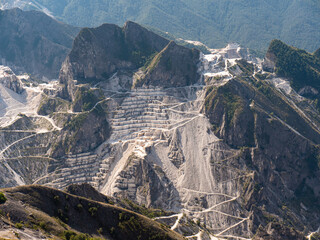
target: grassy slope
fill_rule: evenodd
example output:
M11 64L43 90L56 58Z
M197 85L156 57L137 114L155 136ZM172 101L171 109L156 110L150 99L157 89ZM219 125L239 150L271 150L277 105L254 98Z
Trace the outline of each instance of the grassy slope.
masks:
M24 228L37 228L42 229L41 231L61 238L66 230L78 233L86 233L92 236L109 239L183 239L183 237L168 229L164 226L143 216L125 209L108 204L91 200L47 187L39 186L26 186L8 189L2 189L8 200L5 204L0 205L0 209L4 217L9 215L13 224L21 222Z

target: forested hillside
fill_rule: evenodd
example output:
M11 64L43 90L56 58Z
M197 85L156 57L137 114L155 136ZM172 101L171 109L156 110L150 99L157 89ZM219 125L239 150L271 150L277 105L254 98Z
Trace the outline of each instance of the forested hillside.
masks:
M91 0L90 2L82 0L59 0L53 1L47 0L27 1L22 0L18 1L2 0L2 7L6 8L15 7L20 7L24 9L40 9L67 23L78 26L97 26L107 22L122 25L125 21L130 20L168 32L178 37L201 41L213 48L223 47L226 43L235 41L252 49L265 51L271 40L277 38L289 44L312 52L319 48L320 42L320 6L318 0L284 0L280 1L272 0L258 0L254 1L238 0L170 0L166 1L152 0L118 0Z
M276 73L282 76L286 77L290 79L294 88L298 90L306 86L311 86L320 92L320 61L318 57L316 57L317 53L311 54L303 50L292 47L284 43L279 40L273 40L270 45L267 54L267 56L275 61L276 67Z

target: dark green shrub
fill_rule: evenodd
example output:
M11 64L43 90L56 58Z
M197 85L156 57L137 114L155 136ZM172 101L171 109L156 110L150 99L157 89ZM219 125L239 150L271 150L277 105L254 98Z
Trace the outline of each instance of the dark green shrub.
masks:
M47 230L47 224L45 222L41 221L39 224L40 228L44 230Z
M82 204L78 203L80 204L77 204L76 209L79 211L81 211L83 208Z
M17 229L22 229L23 228L23 224L21 223L16 223L15 226Z
M68 230L66 231L64 231L63 236L64 239L67 240L102 240L99 238L91 238L88 234L84 234L82 233L78 234L72 231Z
M95 216L97 212L97 208L95 207L91 207L90 209L89 207L89 211L91 215L91 216Z
M72 237L71 236L71 240L91 240L91 239L88 235L84 234L79 234L77 235L76 235Z
M68 231L64 231L63 236L65 240L71 240L75 235L76 237L76 233L75 233L71 231L67 230Z
M0 204L4 204L7 200L7 199L3 193L1 191L0 194Z
M115 233L115 229L116 228L112 227L110 229L110 234L112 237Z
M103 233L103 229L101 228L100 228L96 231L101 235Z
M59 203L60 199L60 197L58 196L54 196L54 201L56 204Z

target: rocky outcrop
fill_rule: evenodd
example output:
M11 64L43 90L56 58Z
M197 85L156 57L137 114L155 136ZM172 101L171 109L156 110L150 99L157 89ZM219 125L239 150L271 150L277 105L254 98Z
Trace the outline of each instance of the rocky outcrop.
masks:
M256 174L253 183L244 184L244 204L248 210L257 207L263 207L267 213L262 214L261 220L253 220L253 229L257 229L260 224L268 218L270 212L276 215L279 221L294 222L295 226L302 232L305 220L294 216L302 214L307 217L310 213L302 213L299 204L310 205L309 199L313 199L313 206L319 206L319 190L314 183L319 175L318 157L320 153L317 146L320 142L320 135L318 130L307 116L303 114L282 95L276 90L272 88L265 82L248 78L244 82L242 76L231 80L223 86L207 90L204 111L212 123L213 131L229 145L237 148L241 148L246 154L245 160L248 168L253 170ZM276 234L274 238L270 237L264 239L283 239ZM319 218L319 211L313 213ZM288 204L288 208L283 207L283 203Z
M191 85L199 80L200 76L197 71L197 64L199 61L200 52L198 50L185 48L167 40L134 23L129 21L121 28L112 24L105 24L97 28L86 28L82 30L76 38L74 42L73 48L62 66L60 74L60 83L65 84L66 87L60 95L66 98L74 99L74 95L76 90L76 84L83 83L95 83L100 81L107 80L112 76L117 73L118 75L125 74L132 76L137 69L142 68L135 78L133 87L148 86L175 87Z
M262 63L263 70L269 72L273 73L275 70L275 58L274 54L268 52Z
M93 150L109 138L110 134L110 126L108 122L104 108L100 105L96 105L93 109L87 112L83 112L73 116L70 120L65 123L64 127L61 132L59 138L55 142L52 149L50 154L52 157L59 158L64 156L67 154L75 154L87 152Z
M171 209L171 207L168 208L169 203L165 200L169 199L173 199L176 192L173 185L167 177L164 171L158 166L154 166L144 159L142 159L132 154L127 160L127 166L120 173L116 183L114 187L121 190L113 195L117 196L115 197L132 199L148 207L154 207L162 209Z
M135 87L147 86L162 87L166 88L169 87L181 87L191 85L197 82L200 78L198 71L197 65L199 61L200 53L197 49L190 49L177 45L175 42L171 41L160 53L155 56L151 62L147 67L144 74L136 79L134 83Z
M9 67L1 66L0 64L0 83L4 86L19 94L21 94L23 91L24 90L22 84L20 80L12 71Z
M39 106L37 110L37 113L40 115L47 115L51 114L55 112L67 111L69 107L70 103L60 98L51 97L47 96L43 96Z
M254 118L249 105L254 96L255 92L251 89L244 86L237 81L231 79L227 84L222 86L217 89L208 89L206 94L205 107L204 109L211 122L213 125L214 130L218 137L222 138L229 144L235 147L250 146L254 146L254 138L253 134Z
M227 141L227 143L236 146L250 146L254 145L253 127L254 125L254 114L252 110L254 106L261 106L267 113L261 111L260 114L269 114L275 118L279 117L284 119L284 121L313 142L317 144L320 140L319 131L309 124L309 120L299 113L295 108L290 106L286 100L274 89L273 89L264 82L256 82L256 85L252 85L240 80L230 80L228 83L216 89L208 89L204 110L212 123L216 133ZM233 132L237 129L237 133Z
M10 10L0 10L0 32L2 33L0 37L0 63L11 67L16 72L29 73L41 78L44 77L51 79L57 79L61 65L71 47L73 39L78 32L78 28L73 27L62 23L55 20L43 13L34 11L26 12L19 9L12 9Z
M261 227L253 238L253 240L293 240L291 239L300 240L306 240L307 238L300 232L299 232L294 229L287 226L285 226L279 223L269 223L264 230L262 227Z
M68 93L72 98L74 90L74 84L73 80L77 80L80 83L91 83L99 81L106 80L118 71L132 71L144 65L148 57L155 53L160 51L168 44L168 40L165 39L132 22L128 22L121 28L112 24L104 24L97 28L84 28L75 39L72 50L64 62L60 72L60 82L64 84L68 84Z
M104 99L104 96L101 90L96 88L91 88L91 89L87 86L82 86L77 88L76 92L74 94L74 99L72 103L72 111L77 112L89 111L90 110L100 101Z

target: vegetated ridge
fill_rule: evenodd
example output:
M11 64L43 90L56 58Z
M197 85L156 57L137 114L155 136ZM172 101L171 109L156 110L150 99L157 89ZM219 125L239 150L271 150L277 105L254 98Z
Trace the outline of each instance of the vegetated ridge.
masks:
M77 186L70 186L74 194L76 189L85 189L91 192L90 196L93 200L65 192L42 186L33 185L7 189L1 189L2 193L6 196L6 201L0 203L1 217L1 226L0 235L5 236L10 234L10 232L20 239L41 239L45 238L66 239L162 239L184 239L180 235L172 231L163 225L153 221L144 216L114 205L115 203L110 200L107 202L94 199L98 194L93 188Z
M134 21L172 34L177 38L201 41L213 48L220 48L231 42L237 42L251 48L262 52L266 51L270 41L276 38L295 46L310 51L315 51L320 45L319 25L320 13L318 2L313 0L299 0L295 1L287 0L280 1L272 0L265 1L261 0L254 1L236 0L203 0L199 1L183 0L172 0L164 2L157 0L145 0L141 1L127 0L123 1L101 0L95 0L89 3L78 0L58 0L53 3L46 0L29 1L21 0L17 1L3 0L1 4L3 8L18 7L28 10L35 9L42 11L72 25L84 27L95 27L107 22L122 25L128 20Z

